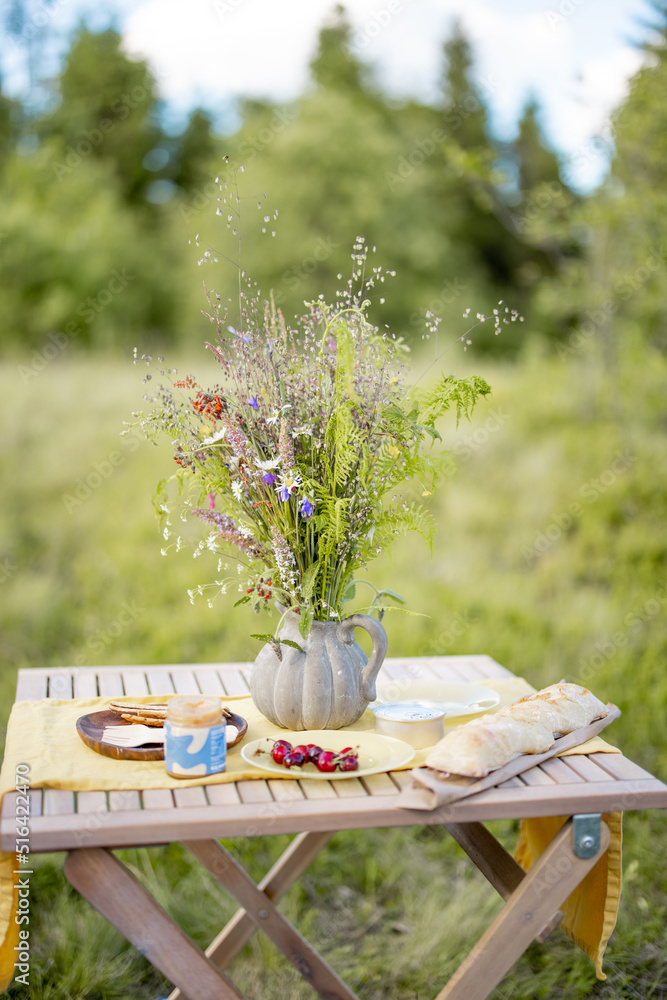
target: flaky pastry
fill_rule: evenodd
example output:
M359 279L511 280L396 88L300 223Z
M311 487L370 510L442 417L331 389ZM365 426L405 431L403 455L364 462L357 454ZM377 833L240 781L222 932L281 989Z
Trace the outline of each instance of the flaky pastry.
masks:
M425 761L427 766L442 772L473 777L482 777L509 762L520 754L540 754L552 748L558 735L563 735L583 727L608 714L607 707L587 689L571 683L560 682L499 711L458 727L446 735L433 749Z

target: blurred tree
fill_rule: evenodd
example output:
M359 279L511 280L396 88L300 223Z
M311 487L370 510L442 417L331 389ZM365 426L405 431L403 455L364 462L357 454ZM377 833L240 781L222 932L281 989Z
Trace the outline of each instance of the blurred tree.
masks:
M175 149L172 168L167 170L171 179L186 192L190 191L209 177L214 160L222 154L220 140L214 136L211 118L204 110L197 108L191 114L185 129L171 144Z
M142 225L135 209L124 202L112 162L89 157L58 182L53 178L53 163L60 151L58 139L50 139L29 156L13 155L7 163L0 188L0 210L3 238L0 242L0 297L3 303L3 320L0 332L4 345L22 349L31 360L24 375L28 379L67 347L68 353L81 347L124 348L165 343L186 326L179 286L184 269L183 253L166 224L162 225L158 250L154 228Z
M445 124L448 135L456 135L457 144L464 150L485 149L489 147L487 113L481 88L473 80L471 70L473 64L471 46L459 22L455 22L451 37L443 44L444 66L442 88L445 110Z
M536 99L531 99L525 107L519 126L518 134L514 144L514 149L518 163L519 185L522 194L526 195L539 185L544 183L561 184L559 161L555 153L546 146L538 118L540 109Z
M10 153L14 148L19 136L21 124L23 117L23 110L20 102L9 98L0 91L0 175L7 162Z
M401 156L405 148L411 150L426 118L434 128L433 113L416 105L392 110L375 87L366 67L350 52L351 32L343 12L338 8L333 24L323 27L312 67L315 87L295 104L281 107L257 102L244 102L242 130L226 144L233 160L246 166L241 193L252 192L245 202L248 214L243 227L243 260L265 290L271 289L289 317L302 309L304 299L321 293L331 300L340 284L337 274L349 275L352 244L362 234L369 246L378 246L378 262L397 269L400 275L390 295L380 286L375 291L374 316L400 333L415 323L413 316L426 291L432 296L438 288L433 279L441 239L433 225L425 174ZM216 249L225 235L208 220L201 221L202 233ZM280 218L277 225L270 215L274 206L279 206ZM233 281L230 273L225 280L231 289ZM265 210L271 223L262 223Z
M63 156L54 161L53 168L57 181L68 175L89 157L113 162L125 200L136 205L144 205L147 188L156 178L144 165L145 158L163 137L157 121L158 101L155 81L144 61L129 59L121 49L121 36L114 29L95 34L83 26L74 39L62 73L53 83L54 92L59 99L58 105L40 120L39 129L42 136L56 135L62 138Z
M355 57L351 50L352 31L343 6L339 4L335 8L332 22L322 28L319 34L317 52L311 63L311 70L314 81L320 87L326 90L344 90L363 93L368 85L369 77L368 68Z
M644 46L649 58L630 84L628 96L613 118L616 151L608 180L595 195L581 202L571 221L585 243L586 253L582 260L570 260L557 281L545 283L538 294L541 309L560 319L566 330L558 351L565 360L583 353L596 363L592 370L612 375L616 390L612 395L612 408L617 407L626 368L639 358L649 361L653 351L663 351L667 345L667 149L667 109L663 98L667 88L667 17L665 4L654 4L657 17L650 42Z
M435 199L433 204L441 227L478 272L486 295L476 308L489 312L501 298L524 313L528 312L530 297L526 290L541 272L541 266L534 265L535 251L526 244L507 204L503 190L506 180L501 169L499 148L490 135L484 90L473 78L471 47L460 25L456 24L451 37L443 46L444 61L441 124L442 133L441 156L433 161ZM499 343L490 328L484 327L476 331L475 342L478 347L499 351L513 350L520 346L523 328L510 327Z

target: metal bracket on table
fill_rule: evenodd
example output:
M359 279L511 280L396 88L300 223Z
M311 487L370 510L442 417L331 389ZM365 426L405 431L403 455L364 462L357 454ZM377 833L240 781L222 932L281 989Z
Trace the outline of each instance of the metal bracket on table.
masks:
M600 849L601 821L601 813L579 814L573 816L573 851L580 859L588 859L594 856Z

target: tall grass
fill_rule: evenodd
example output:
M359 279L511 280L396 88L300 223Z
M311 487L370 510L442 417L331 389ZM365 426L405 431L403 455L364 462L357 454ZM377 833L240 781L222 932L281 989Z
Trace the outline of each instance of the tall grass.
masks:
M588 357L561 362L535 351L514 367L463 359L455 364L482 373L494 387L493 397L479 407L472 424L448 431L445 443L458 454L459 470L432 503L440 527L432 560L420 541L409 537L370 567L369 579L404 592L410 608L429 617L385 616L391 656L486 652L537 686L565 677L585 684L624 711L609 737L639 763L667 779L666 680L667 516L663 393L665 366L656 359L632 358L614 383ZM26 381L14 364L0 368L0 386L6 410L1 508L1 724L6 724L17 667L252 659L258 647L248 634L261 630L247 608L189 603L185 589L214 577L215 563L192 559L186 550L163 558L150 500L156 481L171 469L169 453L119 434L124 419L142 404L141 372L117 358L63 359ZM501 904L441 828L340 833L281 905L365 1000L433 997ZM532 946L495 993L495 998L667 997L667 881L665 816L656 812L626 817L625 886L618 926L607 953L608 982L597 984L591 963L557 931L543 947ZM44 1000L152 998L167 987L143 958L66 886L58 856L43 856L33 878L33 985L12 987L8 996ZM205 945L234 907L180 846L122 853L123 857L199 942ZM231 968L232 977L249 996L280 1000L313 995L267 943L253 939ZM229 845L257 877L270 865L283 841L258 838ZM492 825L508 847L515 839L515 823Z

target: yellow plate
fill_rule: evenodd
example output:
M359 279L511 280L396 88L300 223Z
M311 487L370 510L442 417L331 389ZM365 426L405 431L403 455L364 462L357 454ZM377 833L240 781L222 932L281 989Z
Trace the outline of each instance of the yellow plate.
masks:
M265 737L246 744L241 748L241 755L245 761L267 772L280 775L323 780L336 780L352 777L361 777L394 769L407 764L415 754L414 748L401 740L370 733L333 730L296 732L286 731L278 737L296 745L313 743L325 750L337 752L348 746L358 749L359 769L351 772L320 772L312 762L299 767L288 768L273 761L270 754L275 738ZM257 754L257 750L268 750L268 752Z
M412 703L435 705L444 709L447 718L476 714L490 710L499 704L501 695L491 689L476 684L463 682L453 682L435 679L421 679L404 677L392 680L386 679L377 682L377 698L379 702Z

